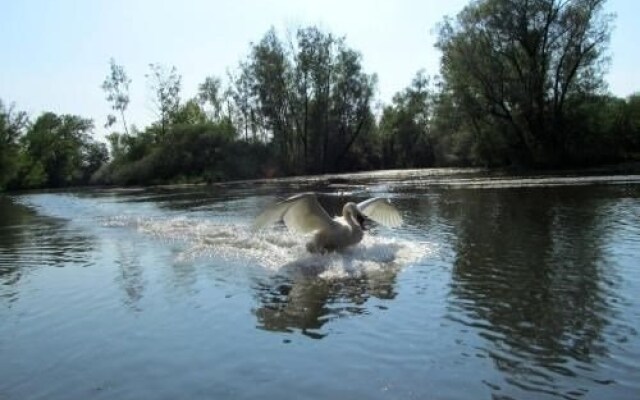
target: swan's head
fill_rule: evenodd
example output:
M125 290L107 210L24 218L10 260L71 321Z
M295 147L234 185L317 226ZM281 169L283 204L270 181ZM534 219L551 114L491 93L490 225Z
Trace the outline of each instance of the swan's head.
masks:
M365 226L364 224L366 219L364 215L360 211L355 203L351 202L347 202L343 207L343 217L347 220L351 220L363 230L365 230Z

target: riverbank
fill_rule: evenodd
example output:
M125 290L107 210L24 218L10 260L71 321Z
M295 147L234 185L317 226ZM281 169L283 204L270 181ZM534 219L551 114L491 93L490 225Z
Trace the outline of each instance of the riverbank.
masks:
M427 186L431 185L457 187L470 186L476 187L509 186L579 185L617 183L640 183L640 162L635 162L584 168L551 169L485 168L464 167L411 169L399 169L364 171L345 173L294 176L213 182L200 181L192 182L172 182L144 185L119 186L115 185L96 185L55 188L46 188L30 190L16 190L3 192L7 194L17 194L35 192L49 192L72 191L91 189L108 189L119 188L123 190L135 191L145 188L157 188L168 189L195 186L207 186L220 187L250 185L287 184L338 185L348 182L366 184L372 181L409 185L417 185Z

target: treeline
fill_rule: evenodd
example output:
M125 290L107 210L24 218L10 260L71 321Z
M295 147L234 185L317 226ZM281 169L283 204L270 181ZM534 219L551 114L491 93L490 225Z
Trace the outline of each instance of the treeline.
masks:
M109 155L108 163L106 147L90 138L92 123L77 116L58 116L46 112L31 125L26 116L10 107L0 107L0 187L63 186L73 184L139 184L211 181L375 169L444 166L511 166L540 168L590 165L640 159L640 94L623 99L608 94L604 80L612 17L604 12L604 0L473 0L454 18L445 18L439 26L437 47L442 51L440 76L431 77L420 70L407 88L396 94L390 105L376 106L376 75L364 72L361 54L348 46L345 39L311 26L282 37L272 29L258 42L250 45L247 57L223 80L216 76L205 77L195 98L181 99L181 77L176 69L150 63L146 80L152 91L157 121L140 130L126 121L131 81L122 66L111 60L109 72L102 86L114 114L107 116Z
M469 162L481 161L491 165L515 165L549 167L572 165L591 165L595 163L637 158L640 139L638 113L639 99L637 95L625 100L607 95L604 77L608 60L607 50L611 31L612 15L604 12L605 0L485 0L473 2L459 13L456 19L445 19L441 25L437 47L442 51L441 71L443 84L440 114L453 113L442 119L443 123L459 123L448 131L449 137L468 142L468 148L460 156L470 155Z
M91 136L93 125L92 121L73 115L58 115L48 112L42 114L35 121L30 122L26 113L16 110L0 101L0 189L55 187L86 184L90 182L92 176L108 159L108 150L105 144L94 140Z
M173 180L221 180L299 174L312 174L353 169L371 169L379 166L373 142L377 123L372 110L376 77L363 71L360 54L346 46L345 40L313 27L297 30L294 36L284 41L272 28L257 44L251 44L249 54L223 84L220 78L212 76L204 79L195 98L183 102L180 98L181 78L174 69L150 64L152 73L147 76L153 89L158 121L141 132L115 133L109 136L113 160L95 179L100 182L123 184ZM128 98L126 74L111 73L103 87L114 89L109 98ZM114 110L121 114L122 128L126 129L120 105L113 103ZM111 71L123 71L123 67L112 62Z

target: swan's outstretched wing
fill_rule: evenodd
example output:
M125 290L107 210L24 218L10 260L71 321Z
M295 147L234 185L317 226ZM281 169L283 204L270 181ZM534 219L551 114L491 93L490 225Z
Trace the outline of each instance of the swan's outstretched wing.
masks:
M358 210L367 217L380 224L390 227L396 227L402 224L402 217L396 208L392 205L388 199L380 198L372 198L357 204Z
M283 220L286 226L292 231L299 233L306 233L321 229L326 229L334 224L331 218L319 203L314 193L306 193L291 197L269 207L258 216L253 225L253 229L260 229L270 224Z

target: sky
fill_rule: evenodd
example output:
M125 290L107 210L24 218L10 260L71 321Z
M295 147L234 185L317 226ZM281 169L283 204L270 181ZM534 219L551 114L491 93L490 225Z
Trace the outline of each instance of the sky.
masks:
M423 69L430 75L438 74L440 54L434 47L437 25L445 15L455 16L470 0L390 0L386 1L334 0L311 1L301 0L243 0L223 1L201 0L164 1L158 0L40 0L0 0L0 99L6 104L14 103L17 109L26 111L34 118L43 111L81 115L94 120L99 139L107 132L103 126L111 110L100 87L109 70L108 64L111 57L124 67L132 81L130 89L131 100L127 113L128 122L142 127L155 119L149 89L145 78L149 62L175 66L182 77L182 99L195 96L199 84L209 75L223 77L248 55L251 42L258 42L271 26L281 34L301 26L316 25L333 34L346 37L347 45L362 54L365 72L378 74L378 100L388 103L393 95L407 86L418 70ZM625 97L640 90L640 26L637 22L640 15L640 0L609 0L605 9L617 15L610 45L611 62L607 79L611 93Z

